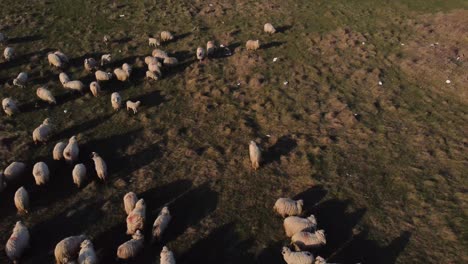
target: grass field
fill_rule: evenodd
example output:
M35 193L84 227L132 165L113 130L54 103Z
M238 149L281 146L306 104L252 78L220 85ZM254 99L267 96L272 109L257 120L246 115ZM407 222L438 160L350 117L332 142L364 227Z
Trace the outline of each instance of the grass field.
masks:
M55 244L67 236L85 233L92 238L101 263L116 263L116 248L127 239L122 197L132 190L145 199L147 206L146 244L143 254L132 263L159 263L159 252L164 244L174 251L178 263L282 263L281 246L290 244L282 228L282 219L271 210L278 197L303 198L306 204L306 214L314 213L327 235L327 245L315 252L334 263L468 263L467 133L468 129L468 2L463 0L327 1L255 1L251 0L179 1L119 1L51 0L23 1L1 0L0 31L10 38L6 46L14 47L18 55L13 61L0 61L0 98L14 97L22 112L12 117L0 114L0 169L15 161L23 161L29 166L23 182L31 197L30 215L18 216L12 200L18 185L10 185L0 195L0 263L9 263L3 249L17 220L23 220L30 229L33 244L21 263L52 263ZM102 85L103 93L100 97L71 93L63 89L58 80L59 71L48 66L46 53L59 49L72 59L65 72L88 85L95 77L83 70L83 59L111 53L115 61L103 68L110 71L126 62L133 65L135 71L129 83L114 81ZM152 53L146 39L163 30L173 31L177 39L161 47L182 62L175 68L164 70L162 79L154 82L145 81L144 57ZM66 140L76 134L80 147L80 159L91 172L91 180L80 190L73 185L70 165L52 159L52 149L57 142ZM151 245L149 240L152 223L164 204L169 204L173 219L162 241ZM208 39L231 48L232 56L221 56L199 63L195 57L196 46L205 46ZM47 116L55 124L55 130L48 144L33 145L31 133ZM124 100L141 100L142 105L136 116L124 110L113 112L109 95L117 90ZM43 187L36 186L30 172L36 161L45 161L51 170L51 182ZM255 139L263 149L264 161L259 171L251 171L248 156L248 142ZM107 183L97 181L90 155L95 150L106 160L110 174ZM51 106L37 99L35 89L46 84L57 98L57 105ZM31 79L26 88L13 87L12 81L20 71L27 71ZM247 39L259 39L263 47L254 53L243 48ZM263 25L269 21L280 31L270 36L263 32ZM111 44L105 45L102 40L104 35L112 36Z

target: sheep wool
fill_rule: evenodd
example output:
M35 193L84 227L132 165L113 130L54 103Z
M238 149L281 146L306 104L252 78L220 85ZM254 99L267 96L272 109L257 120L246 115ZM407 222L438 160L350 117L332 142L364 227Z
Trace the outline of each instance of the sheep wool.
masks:
M98 82L95 81L90 83L90 90L94 97L98 97L100 92L101 92L101 90L100 86Z
M264 26L264 32L269 34L273 34L277 31L276 30L271 23L266 23Z
M97 173L97 175L101 180L105 181L107 177L107 166L104 160L100 157L98 153L94 152L92 152L92 158L94 162L95 166L95 169Z
M56 259L56 264L65 264L69 263L69 261L76 259L77 259L80 249L80 247L81 243L87 238L83 235L79 235L77 236L71 236L64 239L59 242L56 246L54 251L55 261Z
M2 107L5 113L9 116L15 115L14 114L19 112L19 110L14 100L10 98L4 98L2 101Z
M68 75L66 73L62 72L59 75L59 79L62 85L63 85L68 82L70 81L70 79Z
M34 143L36 144L38 143L42 143L46 142L50 135L52 131L52 125L50 124L50 120L47 118L46 118L41 125L34 130L32 135Z
M68 58L65 54L60 51L55 51L54 54L57 55L62 62L63 63L69 63L69 59Z
M290 216L300 215L302 213L303 205L303 200L298 200L296 201L289 198L279 198L276 202L275 201L274 210L283 217Z
M158 39L156 38L149 38L148 41L150 47L153 47L160 46L160 43Z
M63 155L64 150L67 145L65 142L59 142L54 146L53 153L53 159L56 160L60 160L64 158Z
M116 76L117 80L124 82L125 81L129 80L129 77L128 73L124 70L120 68L116 68L114 71L114 75Z
M122 101L121 102L121 97L119 93L117 92L115 92L111 94L111 103L114 110L116 110L120 109Z
M326 244L325 230L317 230L317 231L313 233L309 232L304 232L304 231L294 234L291 239L292 243L299 249L301 249L305 250L311 248L316 248Z
M167 227L170 222L172 217L171 216L169 210L167 206L164 206L158 216L154 222L152 230L153 237L157 239L160 239L163 233Z
M7 242L5 246L5 250L6 254L10 260L17 264L19 260L30 245L30 234L28 228L24 225L22 221L17 221L10 237Z
M314 215L310 215L308 218L304 218L296 216L290 216L284 219L283 225L286 233L287 237L291 237L295 234L302 231L310 231L315 229L317 225L316 219Z
M25 87L25 85L28 79L28 74L25 72L20 72L17 77L13 80L13 85L21 87Z
M176 264L176 261L173 252L169 250L167 246L164 246L160 254L160 264Z
M79 153L79 148L76 136L72 136L69 140L68 144L65 148L63 154L64 159L69 163L73 163L73 162L77 161Z
M167 53L165 51L158 49L154 49L152 52L152 56L159 60L163 60L168 57Z
M78 264L97 264L98 262L97 256L95 252L94 247L91 241L87 239L80 244L80 248L81 248L78 255Z
M19 177L23 175L26 169L26 164L21 162L15 162L17 161L13 162L8 166L5 169L3 173L4 175L5 181L9 181L10 182L15 181L19 179Z
M84 60L84 66L85 70L89 71L90 72L97 69L98 64L96 60L93 58L88 58Z
M261 157L261 153L260 149L254 141L250 141L249 146L249 154L252 168L255 170L256 170L260 167Z
M206 46L207 56L211 57L212 56L215 54L216 47L214 41L208 41Z
M33 168L33 175L37 186L38 185L42 185L46 184L49 180L49 173L50 175L49 169L46 163L42 162L39 162L35 164Z
M148 70L147 72L146 70L146 78L152 80L158 80L159 78L159 74L157 74L154 72Z
M128 75L130 77L132 71L132 67L127 63L124 63L122 66L122 70L124 70Z
M139 252L143 249L144 243L144 237L140 230L137 230L134 235L133 235L131 240L127 241L119 246L117 250L117 257L120 259L129 259L133 258L138 255Z
M123 197L125 211L127 215L129 215L135 207L136 204L138 200L137 195L133 192L129 192Z
M9 61L13 59L15 55L15 51L14 48L10 47L6 47L4 50L3 55L6 61Z
M7 184L6 183L3 172L0 172L0 193L5 189Z
M36 96L37 94L38 98L50 104L56 104L56 100L51 91L44 87L39 87L36 91Z
M106 72L99 70L98 69L95 73L95 77L98 82L101 81L101 82L106 81L108 81L113 78L111 77L113 76L111 72Z
M145 64L150 65L148 64L155 63L160 63L159 62L158 59L152 56L146 56L144 62L145 60ZM159 64L159 68L161 65Z
M85 86L84 85L81 81L77 80L73 80L75 81L70 81L65 83L63 86L64 88L75 91L82 92L83 92Z
M164 42L170 41L174 38L171 32L167 31L162 31L160 34L161 41Z
M103 65L110 63L112 60L112 55L110 54L105 54L101 56L101 66L105 66Z
M76 164L72 172L72 176L74 184L76 184L78 188L82 188L81 187L86 179L87 170L84 164L80 163L81 164Z
M202 47L198 47L196 51L196 56L199 61L202 61L205 57L206 56L205 51Z
M26 189L22 186L15 192L14 199L14 203L17 209L19 214L27 214L29 209L29 195Z
M161 67L159 62L153 62L149 64L148 65L148 69L149 71L154 73L158 75L161 75L161 72L160 67Z
M145 199L140 199L136 204L134 209L132 211L127 217L126 219L127 227L127 231L126 233L131 235L136 233L135 232L138 230L143 230L145 221L146 211L146 206L144 200Z
M134 114L135 114L139 111L138 110L139 105L140 107L141 101L133 102L129 100L126 103L126 107L127 111L132 110L133 110Z
M327 264L326 260L320 256L317 256L315 260L314 264Z
M305 251L297 252L293 252L288 248L283 246L282 251L283 258L287 264L313 264L314 260L312 253Z
M53 53L49 53L47 57L49 65L53 66L57 68L61 68L63 67L63 63L59 56Z
M260 48L260 45L259 40L249 40L246 42L246 46L247 50L251 50L254 51Z
M169 67L173 67L178 65L178 61L177 58L173 57L165 57L163 63L164 65Z

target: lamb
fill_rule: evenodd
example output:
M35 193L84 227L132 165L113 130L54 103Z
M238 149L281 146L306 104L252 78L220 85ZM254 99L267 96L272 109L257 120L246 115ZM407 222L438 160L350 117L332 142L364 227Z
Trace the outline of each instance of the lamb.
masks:
M119 93L117 92L115 92L111 94L111 103L114 110L116 110L120 109L121 105L121 97Z
M104 160L100 157L98 153L94 152L92 152L92 158L94 162L95 166L95 169L97 173L97 175L101 180L105 181L107 176L107 166Z
M252 168L255 170L256 170L260 167L261 157L261 151L260 149L254 141L250 141L249 148L249 154Z
M84 60L84 66L85 70L89 71L90 72L97 69L98 64L94 58L88 58Z
M160 78L160 74L158 74L154 72L148 70L147 72L146 70L146 77L147 79L158 80Z
M72 176L74 184L76 184L78 188L81 188L82 185L86 179L86 175L87 171L85 165L81 163L80 164L76 164L72 172Z
M146 206L144 200L145 199L141 199L136 203L135 207L129 215L128 215L126 219L127 227L127 231L126 233L131 235L135 233L138 229L143 231L145 220L146 210Z
M98 263L98 259L94 249L94 247L91 241L87 239L80 244L80 248L81 248L78 255L78 264L96 264Z
M171 216L169 210L167 206L165 206L165 208L164 206L156 219L155 219L152 230L153 238L158 239L160 239L163 233L167 227L170 222L172 217Z
M210 57L214 56L216 49L216 47L214 41L208 41L206 46L207 56Z
M49 53L47 57L49 65L53 66L57 68L63 68L64 64L58 55L57 55L53 53Z
M150 47L153 47L160 46L160 43L158 39L156 38L149 38L148 41Z
M9 116L15 115L14 114L19 112L19 110L17 106L15 101L13 99L9 98L4 98L2 101L2 107L5 113Z
M14 263L19 263L19 259L21 258L23 254L30 246L30 234L28 228L24 225L22 221L17 221L10 237L7 242L5 246L5 250L6 254L10 260Z
M55 51L54 54L59 57L59 58L62 62L63 63L69 63L69 59L68 58L65 54L60 51Z
M77 91L82 93L83 91L85 86L84 85L81 81L77 80L73 80L75 81L70 81L64 84L63 87L70 90Z
M110 63L112 60L112 55L110 54L105 54L101 56L101 66L105 66L103 65Z
M54 251L55 261L56 259L56 264L66 264L73 260L77 259L80 249L80 247L81 243L87 238L83 235L79 235L77 236L71 236L64 239L59 242L56 246Z
M6 183L5 178L3 172L0 172L0 193L5 189L7 184Z
M129 80L129 76L127 72L120 68L116 68L114 71L114 75L116 76L117 80L122 81L122 82L127 81Z
M98 82L101 81L110 81L108 80L112 79L113 75L111 72L106 72L99 70L98 69L95 73L95 77Z
M124 207L127 215L128 215L132 212L135 207L136 203L137 203L138 199L135 193L133 192L129 192L124 196L123 200L124 202Z
M282 251L283 258L287 264L313 264L314 260L312 253L306 251L296 252L292 252L288 247L284 247L283 246Z
M302 213L303 205L303 200L298 200L296 201L289 198L279 198L276 202L275 201L274 210L283 217L290 216L300 215Z
M53 159L56 160L60 160L64 158L63 154L64 150L67 145L65 142L58 142L55 146L53 150Z
M196 51L196 55L197 59L201 62L205 57L206 56L205 51L202 47L198 47Z
M307 218L303 218L295 216L290 216L286 218L285 218L283 223L284 227L287 237L291 237L295 234L302 231L308 231L315 230L317 225L316 219L314 215L311 215Z
M176 261L173 252L169 250L167 246L164 246L160 254L160 264L176 264Z
M100 92L101 92L101 89L99 83L94 81L90 83L90 90L93 95L93 96L98 97Z
M26 189L22 186L15 192L14 199L14 203L18 211L18 214L26 214L28 213L29 205L29 195Z
M173 36L171 32L167 31L162 31L160 34L160 38L162 42L165 42L173 40L174 37Z
M64 159L69 163L72 163L77 161L79 153L79 148L76 136L72 136L69 140L68 144L65 148L63 154Z
M130 259L136 257L140 252L143 248L144 244L144 237L140 230L137 230L134 235L133 235L131 240L127 241L119 246L117 250L117 257L120 259Z
M19 179L19 177L23 175L26 169L26 164L21 162L17 162L15 161L5 168L3 172L5 180L10 182L15 181Z
M165 57L163 63L164 65L169 67L173 67L178 65L178 61L177 58L173 57Z
M133 111L135 115L138 111L137 112L139 105L140 107L141 101L133 102L129 100L126 103L126 108L128 112L130 109L133 110Z
M39 162L35 164L33 168L33 173L32 171L36 184L38 186L46 184L49 180L49 173L50 175L49 169L46 163L42 162Z
M32 135L34 143L36 144L39 143L45 143L48 139L50 135L52 132L52 126L50 122L49 118L46 118L41 125L40 125L34 130Z
M158 49L154 49L152 52L152 56L159 60L163 60L168 57L167 53L162 50Z
M62 85L64 86L65 84L66 83L70 81L70 79L68 75L66 73L62 72L59 75L59 79Z
M251 50L254 51L260 48L260 45L259 40L249 40L246 42L246 46L247 50Z
M44 87L39 87L36 91L36 96L37 94L38 98L44 101L49 103L50 104L56 104L56 100L51 91Z
M10 47L6 47L4 50L3 55L6 61L8 61L12 60L15 56L15 52L14 48Z
M300 249L304 250L312 248L316 248L326 244L325 231L323 230L317 230L315 233L307 232L302 231L297 233L292 236L291 240L292 242L298 250Z
M271 23L266 23L264 26L264 32L269 34L273 34L277 31L276 30Z
M13 80L13 85L18 86L22 88L26 86L25 85L27 82L28 78L28 74L25 72L20 72L17 77Z

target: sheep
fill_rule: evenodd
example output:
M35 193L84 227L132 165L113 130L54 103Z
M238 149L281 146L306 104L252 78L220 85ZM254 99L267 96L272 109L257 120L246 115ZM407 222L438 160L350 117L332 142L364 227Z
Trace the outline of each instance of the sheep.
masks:
M153 47L160 46L160 41L156 38L149 38L148 41L150 47Z
M138 199L135 193L133 192L129 192L123 197L125 211L128 216L131 213L135 207L136 203L137 203Z
M282 251L283 258L287 264L313 264L314 260L312 253L306 251L296 252L292 252L288 247L284 247L283 246Z
M13 162L8 166L4 169L3 173L4 175L5 181L9 181L9 182L18 180L19 177L23 175L26 169L26 164L21 162L15 162L17 161Z
M114 75L116 76L117 80L124 82L129 80L129 76L127 72L120 68L116 68L114 71Z
M254 51L260 48L260 45L259 40L249 40L246 42L246 46L247 50L251 50Z
M69 163L72 163L77 161L79 154L79 148L76 136L72 136L69 140L69 141L63 152L63 156L65 160Z
M316 219L314 215L311 215L307 218L303 218L296 216L290 216L284 219L283 225L286 233L287 237L291 237L295 234L302 231L308 231L315 230L315 229L317 225Z
M143 248L144 244L144 237L140 230L137 230L133 236L132 235L132 239L127 241L119 246L117 250L117 257L120 259L129 259L133 258L138 255Z
M92 152L92 158L94 162L95 166L95 169L97 173L97 175L101 180L105 181L107 176L107 166L104 160L100 157L98 153L94 152Z
M250 141L249 148L249 154L252 168L255 170L256 170L260 167L261 157L261 151L260 149L254 141Z
M60 51L55 51L54 54L59 57L59 58L62 62L63 63L69 63L69 59L68 58L65 54Z
M177 58L173 57L165 57L163 63L164 65L169 67L173 67L178 65L178 61Z
M320 256L317 256L315 259L315 260L314 264L327 264L326 260Z
M302 213L303 205L303 200L298 200L296 201L289 198L279 198L276 202L275 201L274 210L283 217L290 216L300 215Z
M110 63L112 60L112 55L110 54L105 54L101 56L101 66L105 66L103 65Z
M4 98L2 101L2 107L5 113L9 116L15 115L14 114L19 112L19 110L17 106L15 101L13 99L9 98Z
M126 103L126 108L128 112L130 109L133 110L133 111L135 115L138 111L138 109L139 105L140 107L141 101L133 102L129 100Z
M35 181L36 185L40 186L41 185L46 184L49 180L49 173L50 175L49 169L46 163L42 162L37 162L33 167L33 174Z
M197 59L201 62L205 57L206 56L205 51L202 47L198 47L196 51L196 55Z
M54 251L55 261L56 259L56 264L66 264L73 260L77 259L80 250L80 246L82 242L86 239L85 235L80 235L76 236L71 236L66 238L62 240L58 243L57 244Z
M52 132L52 126L50 122L49 118L46 118L41 125L40 125L33 131L32 136L33 140L35 144L40 143L45 143L48 139L50 135Z
M171 32L167 31L162 31L160 34L160 36L161 42L165 42L173 40L174 37L173 36Z
M49 103L50 104L56 104L56 100L51 91L44 87L38 87L36 91L36 96L37 94L38 98L44 101Z
M163 60L168 57L167 53L165 51L158 49L154 49L152 52L152 56L159 60Z
M111 94L111 103L114 110L116 110L120 109L121 105L121 97L119 93L117 92L115 92Z
M3 55L6 61L8 61L12 60L15 56L15 52L14 48L10 47L6 47L4 50Z
M161 66L159 62L153 62L148 65L148 69L149 71L154 73L160 76L161 74L160 66L161 68Z
M98 82L95 81L90 83L90 90L93 95L93 96L98 97L100 92L101 92L101 90L100 86Z
M17 263L22 256L25 251L30 247L30 234L28 228L24 225L22 221L17 221L11 235L8 240L5 246L5 251L7 256L13 263Z
M103 42L107 45L109 42L110 44L111 39L109 35L104 35L103 38Z
M216 49L216 47L214 41L208 41L206 47L206 51L208 52L206 52L208 57L214 56Z
M152 232L153 238L158 239L160 239L163 233L167 227L170 222L172 217L171 216L169 210L167 206L164 206L158 216L155 220L153 225Z
M88 58L84 60L84 66L85 70L89 71L90 72L97 69L98 64L94 58Z
M296 249L301 249L305 250L311 248L316 248L326 244L325 231L323 230L318 230L314 233L301 231L293 235L291 239L292 243L295 245Z
M148 70L147 72L146 70L146 77L147 79L158 80L160 78L160 74L158 74L154 72Z
M148 64L155 63L159 63L158 59L152 56L146 56L144 60L145 62L145 64L150 65ZM159 66L161 66L160 64Z
M132 71L132 67L127 63L124 63L122 66L122 70L124 70L127 74L130 78L130 76Z
M25 72L20 72L17 77L13 80L13 85L21 87L21 88L25 87L25 85L28 79L28 74Z
M80 163L81 164L76 164L72 172L72 176L74 184L76 184L78 188L81 188L82 185L86 179L87 170L84 164Z
M54 146L53 153L53 159L56 160L60 160L64 158L63 154L64 150L67 145L65 142L59 142Z
M82 93L83 91L85 86L84 85L81 81L77 80L73 80L75 81L70 81L64 84L63 87L70 90L77 91Z
M64 86L65 84L66 83L70 81L70 79L68 75L66 73L62 72L59 75L59 79L62 85Z
M15 192L14 199L14 204L18 211L18 214L27 214L29 209L29 195L26 189L22 186Z
M90 240L86 239L80 244L80 248L81 248L78 255L78 264L96 264L98 263L98 259L94 249L93 243Z
M0 172L0 193L5 189L7 184L6 183L5 178L3 172Z
M146 207L144 200L145 199L140 199L135 205L135 207L126 218L127 227L127 231L126 233L131 235L135 233L138 229L143 230L145 221Z
M271 23L266 23L264 26L264 32L269 34L273 34L277 31L276 30Z
M53 66L57 68L63 68L64 64L58 55L57 55L53 53L49 53L47 57L49 65Z
M176 264L176 261L173 252L169 250L167 246L164 246L160 254L160 264Z
M101 81L101 82L106 81L110 81L108 80L112 79L113 75L111 72L106 72L99 70L98 69L95 73L95 77L98 82Z

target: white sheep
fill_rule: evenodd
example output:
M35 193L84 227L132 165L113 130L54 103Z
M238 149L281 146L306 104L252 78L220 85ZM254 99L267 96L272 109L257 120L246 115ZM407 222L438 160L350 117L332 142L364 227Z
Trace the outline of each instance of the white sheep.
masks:
M53 53L49 53L47 57L49 65L53 66L57 68L63 68L64 64L58 55L57 55Z
M34 165L33 169L33 173L32 171L35 181L36 185L40 185L38 186L45 184L49 181L49 176L50 174L49 169L46 163L42 162L38 162Z
M36 91L36 96L37 94L38 98L44 101L49 103L50 104L56 104L56 100L51 91L44 87L38 87Z
M160 254L160 264L176 264L176 261L173 252L169 250L167 246L164 246Z
M173 36L171 32L167 31L162 31L160 34L160 38L162 42L165 42L173 40L174 37Z
M87 170L84 164L80 163L81 164L76 164L72 172L72 176L74 184L76 184L78 188L81 188L82 185L86 179Z
M128 216L133 210L138 200L137 195L133 192L129 192L123 197L125 211Z
M117 92L115 92L111 94L111 103L114 110L116 110L120 109L122 101L121 98L120 94Z
M14 198L14 202L15 206L17 209L19 214L27 214L29 209L29 195L26 189L22 186L15 192Z
M252 168L255 170L256 170L260 167L261 157L261 151L260 149L254 141L250 141L249 146L249 154Z
M3 55L6 61L8 61L12 60L15 56L15 52L14 48L10 47L6 47L4 50Z
M317 256L315 259L315 260L314 264L327 264L326 260L320 256Z
M171 216L169 210L167 206L164 206L158 216L155 220L153 225L152 232L153 238L158 239L160 239L163 233L167 227L170 222L172 217Z
M292 236L291 241L295 246L297 250L301 250L300 249L304 250L312 248L316 248L326 244L325 230L318 230L314 233L302 231L297 233Z
M81 248L78 255L78 264L97 264L98 260L93 244L90 240L86 239L80 244L80 248Z
M19 260L27 249L30 247L30 234L28 228L24 225L22 221L17 221L10 237L7 242L5 246L5 250L6 254L10 260L14 263L19 263Z
M95 73L95 77L98 82L101 81L101 82L106 81L110 81L108 80L112 79L113 75L111 72L106 72L99 70L98 69Z
M97 173L97 175L101 180L105 181L107 177L107 166L104 160L100 157L98 153L94 152L92 152L92 158L94 162L95 166L95 169Z
M138 107L139 107L141 103L140 101L134 102L133 102L129 100L126 103L126 108L128 112L130 109L133 110L133 111L135 115L138 111Z
M150 47L153 47L160 46L160 41L156 38L148 38L148 42Z
M63 63L69 63L69 59L68 58L65 54L60 51L55 51L54 54L57 55L62 62Z
M216 49L215 42L213 41L208 41L206 47L206 53L208 57L210 57L214 56Z
M54 146L53 153L53 159L56 160L60 160L64 158L63 154L64 150L67 145L65 142L59 142Z
M132 211L127 217L126 219L127 229L127 234L134 234L138 230L143 230L145 222L146 214L146 206L144 200L145 199L141 199L135 204L135 208Z
M28 80L28 74L25 72L20 72L17 77L13 80L13 85L18 86L23 88L27 82Z
M269 34L273 34L277 31L276 30L272 24L270 23L266 23L264 26L264 32Z
M158 49L154 49L152 52L152 56L159 60L163 60L168 57L167 53L165 51Z
M178 65L178 61L177 58L173 57L168 57L164 58L163 64L166 66L170 67L174 67Z
M145 62L145 64L150 65L148 64L155 63L159 63L159 67L161 67L161 65L156 57L150 56L146 56L144 60Z
M101 92L101 90L100 86L98 82L95 81L90 83L90 90L93 95L93 96L98 97L100 92Z
M103 38L103 42L107 45L109 42L110 44L111 39L112 38L108 35L104 35Z
M280 198L275 202L274 209L275 211L283 217L290 216L300 215L302 213L303 207L303 200L298 200L296 201L292 199L288 198Z
M148 65L148 70L159 75L161 75L161 72L160 68L161 66L159 62L153 62L149 64Z
M137 230L134 235L133 235L131 240L127 241L119 246L117 250L117 257L120 259L130 259L136 257L144 247L144 237L140 230Z
M3 172L0 172L0 193L5 189L7 185Z
M81 81L77 80L73 80L73 81L66 82L63 86L65 88L70 90L77 91L82 93L84 89L85 86L84 85Z
M112 55L110 54L105 54L101 56L101 66L105 66L103 65L110 63L112 60Z
M302 231L311 231L316 229L317 223L316 219L314 215L310 215L309 217L305 218L300 217L296 216L290 216L284 219L283 225L286 233L287 237L291 237L295 234Z
M9 98L4 98L2 101L2 107L5 113L9 116L15 115L14 114L19 112L19 110L17 106L15 101L13 99Z
M49 119L50 118L46 118L41 125L40 125L33 131L32 136L33 140L35 144L40 143L45 143L48 139L49 138L51 133L52 133L52 126Z
M114 71L114 75L115 75L117 80L124 82L129 80L129 76L128 73L121 68L116 68Z
M122 70L123 70L127 73L129 77L131 76L132 68L128 63L124 63L122 66Z
M246 46L247 50L252 50L254 51L260 48L260 45L259 40L249 40L246 42Z
M59 75L59 79L61 84L64 85L66 85L64 84L70 81L70 80L69 76L66 73L62 72Z
M93 58L88 58L84 60L84 66L85 70L89 71L90 72L97 69L98 64L96 60Z
M201 62L205 57L206 55L205 51L202 47L198 47L196 51L196 55L197 59Z
M3 170L4 176L6 181L14 181L18 180L19 177L23 175L26 169L26 164L21 162L18 162L14 161L8 166Z
M284 247L283 246L282 251L283 258L287 264L313 264L314 260L314 258L313 254L307 251L295 252L291 251L288 247Z
M80 235L76 236L71 236L66 238L62 240L58 243L57 244L54 251L55 261L56 259L56 264L68 264L70 260L71 261L77 259L80 249L80 247L81 243L87 238L83 235Z
M157 80L160 78L160 74L158 74L154 72L148 70L147 72L146 70L146 79Z
M78 160L79 152L79 148L76 136L72 136L69 140L68 143L63 152L63 156L65 160L69 163L72 163L77 161Z

